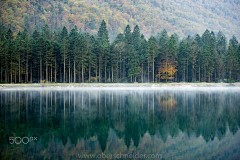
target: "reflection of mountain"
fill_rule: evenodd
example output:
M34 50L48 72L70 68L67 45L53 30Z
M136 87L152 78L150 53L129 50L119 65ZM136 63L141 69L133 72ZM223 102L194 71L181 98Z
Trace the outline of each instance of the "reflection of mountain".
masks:
M56 140L60 142L65 146L71 145L76 146L83 140L90 141L87 150L94 152L94 150L109 150L109 143L115 141L119 141L123 140L127 149L132 145L138 148L147 132L152 137L156 136L161 138L165 144L169 136L174 139L182 132L190 137L193 135L197 137L203 137L206 142L213 141L216 136L220 141L224 138L227 132L228 128L233 135L236 134L240 125L240 109L238 97L240 93L237 92L233 93L229 92L230 102L228 95L224 98L221 93L185 92L164 92L158 91L142 93L142 91L125 93L109 91L102 91L95 93L80 91L75 92L71 91L58 92L54 91L45 92L41 91L27 91L21 92L17 91L5 92L1 91L1 129L1 146L3 146L1 156L9 154L11 149L7 142L7 137L14 135L19 137L30 136L37 136L42 143L44 148L48 148ZM113 133L118 137L118 140L111 138ZM221 96L221 103L218 101ZM119 147L113 145L114 148ZM84 141L84 145L87 147Z

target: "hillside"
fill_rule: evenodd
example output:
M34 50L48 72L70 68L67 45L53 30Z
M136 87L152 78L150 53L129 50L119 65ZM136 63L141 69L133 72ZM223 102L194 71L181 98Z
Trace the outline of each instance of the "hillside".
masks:
M70 30L75 25L84 31L88 31L91 34L96 34L102 20L105 19L108 27L110 40L113 40L118 33L123 31L127 24L130 24L132 29L135 24L139 25L141 31L147 38L152 34L156 34L164 28L171 34L175 32L182 38L190 34L191 35L198 33L202 34L207 28L216 32L221 30L229 40L234 35L240 40L240 16L239 12L240 8L240 4L239 0L214 0L210 1L202 0L143 0L59 0L54 1L46 0L4 0L0 2L0 13L1 15L0 22L7 28L11 27L14 33L19 30L22 31L26 27L31 34L36 29L41 30L44 24L47 23L52 31L66 26Z

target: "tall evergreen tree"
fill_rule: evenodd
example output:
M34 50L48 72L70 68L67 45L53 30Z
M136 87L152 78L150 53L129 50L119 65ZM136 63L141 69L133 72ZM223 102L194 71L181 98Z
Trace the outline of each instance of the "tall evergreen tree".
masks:
M151 58L152 66L153 82L154 84L155 76L155 67L154 63L155 65L155 60L158 55L158 48L157 41L155 37L151 36L149 40L149 46L148 44L149 48L148 53Z
M142 71L141 72L142 76L141 74L141 80L143 84L144 81L144 69L143 69L147 59L145 58L147 58L148 48L148 44L147 40L143 37L142 36L141 41L140 54L141 54L140 58L141 66L142 70L141 68Z
M226 60L228 61L226 61L229 73L229 80L233 79L232 78L232 72L234 68L236 60L235 56L235 52L233 47L231 43L230 43L228 48L227 55L227 59Z
M233 34L232 39L230 39L230 44L231 42L233 49L234 47L235 54L238 48L238 40L237 39Z
M85 70L87 66L87 50L88 52L87 47L87 42L84 36L84 35L81 34L80 39L79 43L80 41L79 48L80 52L79 59L79 73L81 72L82 74L82 81L83 83L85 78L84 77ZM81 67L81 71L80 70Z
M43 66L42 62L43 64L44 53L45 49L44 51L45 43L44 39L42 36L38 39L37 44L37 55L39 59L40 69L40 83L43 79L43 73L42 68L43 70Z
M124 54L124 58L123 71L123 76L126 77L133 77L127 73L129 73L128 69L129 70L131 66L130 67L129 58L131 58L131 55L134 55L134 50L132 50L132 35L130 25L126 25L128 26L126 27L124 32L125 38L125 53L127 54Z
M26 73L25 76L26 74L25 78L25 82L28 82L29 80L29 71L28 73L29 69L28 71L29 67L29 57L31 57L31 48L30 48L31 46L29 38L29 34L27 29L25 28L22 34L24 45L24 50L25 56L24 54L25 60L25 69Z
M102 74L102 67L104 64L105 70L105 83L106 81L106 72L109 56L109 38L107 29L106 24L107 23L103 20L101 23L100 27L99 28L97 36L99 38L97 38L99 42L100 51L98 56L99 60L99 82L101 82Z
M169 48L169 54L172 55L172 65L177 65L177 58L178 50L177 41L175 40L175 36L173 35L172 34L169 40L169 46L168 44Z

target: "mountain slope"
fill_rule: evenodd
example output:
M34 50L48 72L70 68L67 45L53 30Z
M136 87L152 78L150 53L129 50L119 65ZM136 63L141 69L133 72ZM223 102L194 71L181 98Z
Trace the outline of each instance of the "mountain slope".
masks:
M0 2L0 22L7 28L11 27L13 31L23 30L26 26L31 33L36 28L41 30L41 29L46 22L52 30L64 27L65 26L70 30L75 24L79 28L92 34L96 34L102 19L105 19L107 24L111 41L119 32L123 32L128 23L132 27L137 24L143 33L148 37L152 34L155 34L165 28L170 34L175 32L182 38L188 35L193 35L197 33L201 34L207 29L215 31L222 30L229 40L234 34L240 40L240 14L238 13L240 9L240 4L239 0L214 0L210 1L202 0L138 0L64 0L57 1L41 0L6 0Z

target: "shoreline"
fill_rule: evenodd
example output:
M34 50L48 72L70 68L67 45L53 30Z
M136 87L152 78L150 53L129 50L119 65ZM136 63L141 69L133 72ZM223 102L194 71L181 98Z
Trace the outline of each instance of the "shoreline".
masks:
M204 83L35 83L29 84L31 83L13 84L0 84L0 89L2 88L29 87L235 87L240 87L240 82L232 83L206 83L202 82Z

